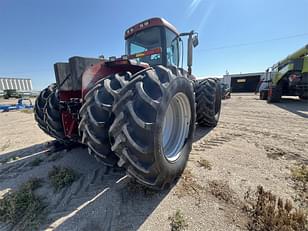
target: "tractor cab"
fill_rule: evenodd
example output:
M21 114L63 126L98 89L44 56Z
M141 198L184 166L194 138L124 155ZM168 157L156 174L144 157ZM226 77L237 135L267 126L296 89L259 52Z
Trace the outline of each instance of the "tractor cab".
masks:
M192 48L198 45L198 41L197 34L192 31L188 33L178 33L175 27L165 20L161 18L153 18L135 25L127 30L125 31L126 49L126 53L129 58L134 58L139 62L143 62L147 63L151 66L158 65L162 65L167 67L171 66L176 67L180 67L180 61L183 61L183 53L182 36L189 36L188 41L187 53L188 55L187 65L189 70L192 64Z

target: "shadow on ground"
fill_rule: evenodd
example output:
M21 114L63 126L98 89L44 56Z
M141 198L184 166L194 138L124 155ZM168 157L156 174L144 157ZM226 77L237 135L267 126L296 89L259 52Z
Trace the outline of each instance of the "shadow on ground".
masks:
M201 139L209 133L215 128L211 127L202 127L196 126L196 128L194 136L193 142L196 142Z
M308 100L302 100L290 98L283 98L282 97L281 102L272 104L274 105L288 111L304 118L308 118Z
M3 192L9 189L16 189L23 183L33 177L38 177L43 179L43 186L36 191L37 194L43 197L46 204L47 218L41 229L48 228L58 230L137 230L160 203L170 191L155 192L145 188L135 183L127 176L123 170L109 168L96 161L93 157L88 154L87 149L83 148L76 148L69 151L48 152L48 144L44 143L7 153L1 155L0 176L0 190ZM77 172L80 177L72 185L56 192L52 187L48 178L48 173L54 166L62 166L70 168ZM36 157L42 160L38 166L32 166L31 163ZM13 228L0 223L0 230L9 230ZM17 155L19 158L10 162L5 161L12 158Z
M37 190L37 194L43 197L46 204L47 217L45 222L41 228L44 229L48 228L58 230L137 230L148 218L167 195L171 189L160 192L156 192L148 189L134 182L120 169L109 168L98 162L88 154L87 148L79 147L69 150L54 151L52 143L42 143L18 150L13 151L0 155L0 189L3 193L9 189L18 189L19 186L33 177L38 177L43 179L43 186ZM58 191L54 190L48 178L48 172L52 170L54 166L71 168L79 175L78 179L70 186ZM207 128L197 127L195 133L194 142L198 141L210 132L213 128ZM10 230L12 227L0 224L0 230ZM32 165L33 161L38 158L41 160L38 165Z

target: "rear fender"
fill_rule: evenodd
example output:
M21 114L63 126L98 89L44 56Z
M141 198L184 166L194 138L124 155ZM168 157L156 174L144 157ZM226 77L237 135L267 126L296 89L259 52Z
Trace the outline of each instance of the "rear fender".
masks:
M120 60L112 62L111 62L107 62L103 61L96 64L90 67L83 73L82 78L82 99L86 95L88 91L94 87L96 82L108 76L116 73L128 71L134 74L150 66L143 64L133 64L126 60L124 64Z

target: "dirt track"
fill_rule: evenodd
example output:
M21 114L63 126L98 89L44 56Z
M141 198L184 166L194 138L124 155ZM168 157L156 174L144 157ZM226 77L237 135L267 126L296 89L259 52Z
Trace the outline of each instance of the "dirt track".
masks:
M285 198L294 198L297 194L290 177L290 167L298 163L308 163L308 103L293 98L285 99L280 104L270 105L253 95L238 94L223 102L222 114L218 127L212 130L197 128L193 148L187 168L182 178L171 190L159 193L150 193L130 182L123 172L106 169L92 157L88 155L86 149L78 148L68 152L64 151L46 155L47 142L52 140L36 127L32 114L18 112L0 113L0 159L3 163L0 167L0 195L11 189L15 189L28 179L32 177L40 177L45 179L43 187L38 189L38 193L44 196L48 207L48 218L42 228L57 228L63 230L170 230L168 217L178 209L182 211L188 223L188 230L245 230L247 218L240 208L245 192L250 188L255 189L257 185L263 185L265 189L269 190ZM48 171L54 166L69 166L78 172L81 177L70 186L55 194L47 180ZM29 162L39 156L44 160L38 167L29 166ZM203 159L208 160L212 169L203 168L199 162ZM7 164L5 160L16 156L21 158ZM9 225L2 224L1 230L11 229Z

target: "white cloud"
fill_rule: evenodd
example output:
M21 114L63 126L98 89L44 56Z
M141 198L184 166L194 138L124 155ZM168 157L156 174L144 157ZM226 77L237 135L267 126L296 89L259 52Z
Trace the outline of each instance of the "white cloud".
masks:
M208 19L212 13L214 9L216 4L216 0L192 0L188 8L187 12L187 16L190 18L195 17L199 18L199 22L197 26L198 31L201 31L204 27Z
M192 0L192 1L189 6L188 11L188 15L189 17L193 15L194 13L198 8L198 7L203 0Z

